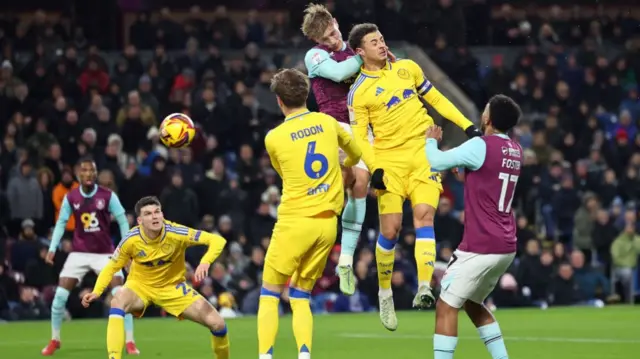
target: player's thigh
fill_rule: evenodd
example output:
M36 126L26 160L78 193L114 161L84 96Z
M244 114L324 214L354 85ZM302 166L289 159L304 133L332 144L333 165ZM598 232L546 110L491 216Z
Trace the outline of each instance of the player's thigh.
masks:
M477 258L478 254L460 251L456 250L453 255L450 261L441 281L441 290L440 299L455 308L461 308L467 300L475 296L481 285L480 277L487 271L487 268L479 262Z
M292 218L286 217L284 218L279 218L274 227L270 244L265 259L265 270L263 274L263 280L268 283L273 284L283 284L269 281L276 278L264 278L265 274L274 272L282 274L290 277L297 269L303 256L307 253L308 249L312 247L315 242L315 231L309 217L302 217Z
M409 192L409 197L411 201L412 207L414 210L414 218L417 219L425 217L430 212L434 213L436 208L437 209L443 188L438 179L432 178L427 178L423 179L413 179L410 181Z
M312 280L315 284L315 280L321 277L326 265L328 257L335 244L337 235L337 216L332 216L328 218L314 218L309 221L310 228L314 228L309 234L311 238L315 238L315 243L310 247L302 258L297 271L298 276L298 285L301 284L302 280L307 281ZM311 284L311 288L300 287L301 289L308 290L314 289ZM296 282L292 279L292 283Z
M215 330L222 330L224 327L224 320L216 309L204 298L200 296L181 312L183 318L184 318Z
M515 254L489 254L478 257L478 269L484 269L485 274L478 278L477 277L478 285L476 291L468 299L473 302L480 304L482 304L495 288L500 279L512 263L515 256Z
M84 277L91 269L91 258L89 253L72 252L68 256L60 273L59 278L73 278L81 281Z
M111 299L111 307L122 309L127 313L133 313L141 317L149 303L145 299L144 291L140 290L133 282L131 286L120 288Z
M156 293L152 300L155 304L163 308L168 313L176 317L181 318L184 311L197 301L204 298L186 282L181 282L175 285L171 285L156 289Z

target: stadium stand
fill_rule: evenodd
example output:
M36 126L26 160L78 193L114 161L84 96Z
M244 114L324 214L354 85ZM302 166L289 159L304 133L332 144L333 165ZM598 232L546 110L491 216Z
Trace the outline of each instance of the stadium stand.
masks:
M95 41L65 13L38 11L0 18L0 299L0 320L47 319L59 271L71 244L64 240L53 267L44 263L49 238L63 195L75 184L74 165L79 157L90 154L97 158L100 184L116 191L128 212L142 195L159 195L167 218L224 236L229 242L224 255L198 289L228 316L256 313L262 266L280 197L280 181L264 152L263 135L282 119L267 83L275 71L282 66L301 66L301 57L310 44L299 35L300 1L294 1L288 11L281 10L255 11L261 2L239 2L237 10L192 8L135 13L139 1L121 1L121 39ZM383 1L372 7L350 7L353 1L327 2L344 30L363 20L377 22L388 39L418 45L461 91L476 112L491 94L504 93L516 98L526 115L514 134L525 149L525 166L517 190L519 257L492 296L495 306L601 305L605 302L633 301L637 293L640 244L638 213L640 202L640 80L640 9L623 6L562 8L541 2L534 8L519 8L511 3L490 8L484 0L465 3L441 0L418 6L411 2ZM339 250L337 246L314 292L314 311L375 311L377 284L372 248L377 232L377 207L370 199L357 262L358 304L340 295L334 271ZM462 236L463 185L460 178L443 172L445 189L436 218L439 269L443 269ZM417 283L412 254L415 235L408 225L402 232L393 285L397 309L409 309ZM159 144L157 126L164 116L173 112L188 112L200 128L191 148L170 151ZM72 317L102 317L103 308L81 309L78 295L72 295L67 308ZM195 266L203 252L188 252L188 262ZM81 294L94 284L89 276L76 291ZM118 50L104 51L112 45L99 46L106 41L118 44Z

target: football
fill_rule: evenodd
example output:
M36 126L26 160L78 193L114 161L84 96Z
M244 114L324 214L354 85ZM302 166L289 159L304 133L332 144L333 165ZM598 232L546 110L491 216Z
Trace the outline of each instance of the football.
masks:
M170 148L181 148L186 147L191 143L195 136L195 127L193 122L190 117L182 113L174 113L165 117L161 124L159 129L160 133L160 139L164 145Z

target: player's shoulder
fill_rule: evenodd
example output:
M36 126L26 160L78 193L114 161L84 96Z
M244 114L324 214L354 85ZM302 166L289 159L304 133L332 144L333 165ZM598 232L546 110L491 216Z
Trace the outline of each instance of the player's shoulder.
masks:
M100 191L108 193L113 193L113 192L110 188L100 185L98 185L98 191Z
M141 240L141 230L140 226L136 226L131 228L127 234L122 238L118 246L121 247L125 246L125 245L129 246L134 244L139 240Z
M330 57L330 53L321 48L317 47L313 47L306 52L304 59L305 64L310 72L313 67L317 66Z
M373 78L364 74L360 73L356 78L350 88L347 99L347 104L352 105L356 96L361 97L365 92L368 87L366 83Z
M421 70L420 66L414 61L410 59L398 59L392 64L392 68L403 69L409 70L410 71L414 71L419 69Z
M189 234L189 227L186 226L178 223L165 220L164 222L165 232L169 234L180 235L184 236Z

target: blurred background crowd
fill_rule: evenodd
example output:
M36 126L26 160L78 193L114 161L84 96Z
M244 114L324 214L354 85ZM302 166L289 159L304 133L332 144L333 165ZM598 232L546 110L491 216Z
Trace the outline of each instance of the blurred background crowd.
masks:
M264 151L263 136L283 119L267 86L276 69L288 66L302 67L302 55L312 45L298 31L305 1L239 1L236 8L167 8L173 1L119 1L120 40L107 35L83 16L65 11L4 11L0 21L0 320L47 318L58 274L71 247L68 238L64 239L52 267L43 261L64 194L76 186L75 165L79 157L91 154L99 167L99 184L115 191L128 212L142 195L158 195L167 219L204 230L217 232L228 240L227 248L198 289L227 316L256 313L262 268L281 195L281 183ZM640 179L640 8L616 4L594 7L573 2L571 7L560 7L545 1L536 3L440 0L414 2L394 0L326 1L345 35L354 23L377 22L388 41L403 41L419 46L480 110L492 94L505 93L517 99L526 116L513 133L525 149L525 161L513 206L517 209L519 256L492 296L493 306L595 305L634 300L638 286ZM355 297L340 296L334 272L340 247L338 243L314 292L314 311L375 311L377 284L372 246L377 235L377 208L371 196L355 267L359 283ZM435 286L463 234L463 178L443 172L444 191L435 221L439 258ZM415 235L408 219L401 235L393 279L396 308L410 309L416 282L413 246ZM198 125L198 135L189 149L169 150L158 143L158 124L171 112L187 112ZM69 315L75 318L104 316L102 302L85 311L80 306L80 296L92 287L95 276L88 276L69 299ZM196 248L187 253L189 278L204 249ZM121 239L115 224L114 244Z

